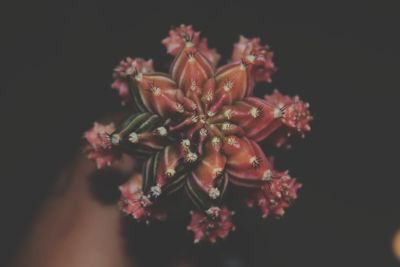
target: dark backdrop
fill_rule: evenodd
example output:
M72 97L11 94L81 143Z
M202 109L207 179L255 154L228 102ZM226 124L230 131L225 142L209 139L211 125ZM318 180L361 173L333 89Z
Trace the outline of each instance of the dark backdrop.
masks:
M225 59L230 55L232 46L240 33L249 36L259 36L273 48L279 72L274 76L272 85L261 85L257 91L268 91L276 87L286 93L297 94L311 103L311 110L315 118L312 124L312 133L294 145L293 150L279 154L280 165L289 169L304 185L296 203L282 220L259 220L255 213L241 219L239 229L230 243L217 246L215 252L205 249L208 255L222 253L236 255L249 265L264 266L397 266L391 250L392 235L400 226L399 152L398 109L399 81L398 25L394 8L387 6L294 6L274 7L266 2L239 1L231 3L195 1L176 4L148 1L52 1L48 3L27 2L9 5L5 11L1 41L3 54L0 101L1 121L2 183L1 250L8 259L13 256L38 208L53 185L55 175L79 148L82 132L91 125L93 120L119 108L119 99L110 88L112 70L119 60L128 55L154 59L157 69L164 69L170 60L160 42L171 26L183 23L192 24L209 38L210 46L217 47Z

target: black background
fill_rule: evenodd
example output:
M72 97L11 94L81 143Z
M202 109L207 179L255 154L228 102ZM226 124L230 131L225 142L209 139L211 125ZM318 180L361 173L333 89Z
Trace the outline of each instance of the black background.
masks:
M170 59L160 42L172 25L193 24L226 59L239 35L260 36L275 52L275 62L279 69L271 85L260 85L257 90L260 95L276 87L288 94L297 94L310 103L314 118L311 135L295 144L293 149L280 153L278 157L279 165L290 170L304 185L300 192L298 200L283 219L262 221L256 211L244 214L238 223L239 229L228 241L215 247L214 251L200 246L199 251L214 259L225 253L250 266L397 266L391 247L392 234L400 227L399 149L398 112L399 78L398 25L394 7L369 5L339 7L335 5L285 6L276 7L266 2L238 1L234 3L215 1L211 3L203 1L175 3L159 3L151 1L52 1L47 3L27 2L8 5L2 18L2 65L0 101L1 126L2 181L1 250L8 260L13 256L43 199L50 191L58 170L71 159L81 143L81 133L90 126L92 121L110 112L119 110L119 98L110 89L112 68L125 56L153 58L157 69L165 71ZM165 246L176 239L158 241Z

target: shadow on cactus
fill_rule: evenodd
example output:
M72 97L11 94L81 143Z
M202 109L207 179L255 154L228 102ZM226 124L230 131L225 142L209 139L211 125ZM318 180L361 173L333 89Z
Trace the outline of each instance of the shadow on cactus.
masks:
M228 187L240 188L238 197L249 206L259 205L263 217L270 215L281 216L294 199L301 185L286 172L275 170L271 161L264 153L258 143L264 141L279 147L289 145L289 138L294 135L303 135L310 130L309 122L312 118L308 110L309 105L298 98L284 95L276 91L262 99L252 96L256 83L269 82L276 69L272 61L273 55L268 46L260 44L259 38L248 39L242 36L234 46L232 57L228 64L217 67L220 56L215 49L208 48L207 40L189 26L182 25L169 33L162 42L174 59L171 64L169 74L155 72L151 60L126 58L115 68L112 87L119 92L123 105L131 105L136 111L118 126L96 124L84 134L88 144L85 150L90 158L95 160L99 169L109 165L125 153L143 161L141 173L134 173L129 181L119 187L122 193L119 203L123 212L132 216L139 221L164 220L169 217L163 206L179 190L185 190L188 200L193 203L194 211L190 211L191 219L187 228L194 232L194 242L204 241L214 243L219 238L225 238L235 228L232 221L233 213L223 198Z

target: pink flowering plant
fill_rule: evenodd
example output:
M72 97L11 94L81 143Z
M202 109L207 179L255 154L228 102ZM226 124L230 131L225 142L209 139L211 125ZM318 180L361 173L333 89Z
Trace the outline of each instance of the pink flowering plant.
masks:
M120 209L139 221L166 220L168 216L165 206L168 198L174 198L175 192L183 190L192 204L191 219L187 228L193 232L195 243L202 241L213 243L228 236L235 228L232 218L234 213L224 197L228 187L236 187L240 193L236 196L250 207L259 206L263 218L270 215L281 216L297 196L297 190L302 186L285 171L277 171L258 143L265 142L280 147L289 147L291 136L304 136L310 129L311 116L308 109L309 105L298 98L284 95L276 90L263 98L252 97L256 83L271 81L271 77L276 70L270 48L261 44L259 38L248 39L242 36L234 46L231 60L227 64L217 67L220 56L215 49L208 48L207 40L189 26L182 25L169 33L162 42L170 55L174 57L168 74L154 71L152 60L125 58L114 70L112 88L119 92L123 104L133 107L135 111L118 126L97 124L84 135L88 143L85 150L89 158L95 160L98 168L110 165L124 154L130 155L142 162L141 171L135 174L121 187Z

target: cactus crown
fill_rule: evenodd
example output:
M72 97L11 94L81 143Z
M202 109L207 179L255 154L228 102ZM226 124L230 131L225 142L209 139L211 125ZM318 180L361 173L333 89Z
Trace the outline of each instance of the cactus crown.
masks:
M234 46L231 62L216 69L220 56L215 49L208 48L207 40L189 26L182 25L169 32L169 36L162 41L170 55L175 57L171 65L169 74L155 72L151 60L125 58L114 70L112 88L119 92L123 105L131 105L136 111L118 126L96 124L84 134L88 144L85 149L89 157L95 160L99 169L110 164L124 153L144 160L141 173L135 173L129 181L120 187L122 194L119 207L126 213L141 221L149 222L153 219L165 219L167 215L162 207L165 198L172 197L177 190L184 190L196 209L191 214L192 218L188 229L194 232L194 242L204 241L215 242L218 238L225 238L234 227L231 218L233 213L223 199L228 186L243 187L241 197L250 206L259 205L265 218L270 214L281 216L295 197L300 184L286 172L280 172L274 169L271 159L267 158L258 143L265 141L277 146L289 146L289 138L294 135L303 135L310 130L309 122L312 118L308 110L309 105L296 97L290 97L275 91L263 99L251 96L257 82L271 82L271 76L276 70L269 47L261 44L258 38L248 39L242 36Z

